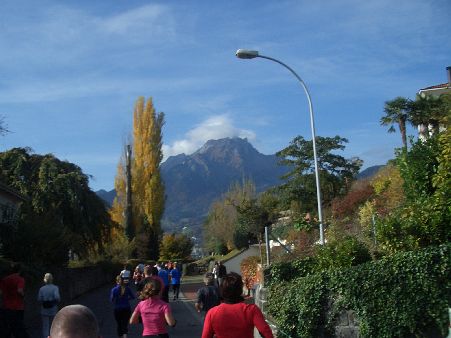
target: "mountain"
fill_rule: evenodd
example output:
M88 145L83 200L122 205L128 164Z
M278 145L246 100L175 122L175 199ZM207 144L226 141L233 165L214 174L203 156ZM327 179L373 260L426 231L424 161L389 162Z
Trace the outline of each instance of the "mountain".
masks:
M100 189L102 190L96 191L96 194L109 206L107 207L111 207L113 203L113 201L116 195L116 191L114 189L110 191L105 191L104 189Z
M194 153L190 155L182 154L170 157L161 165L161 172L165 187L166 197L165 212L162 222L165 231L179 231L185 227L191 230L193 235L200 236L201 228L212 202L220 198L236 182L241 182L245 179L251 179L254 183L258 193L281 183L280 177L288 171L286 167L278 166L276 155L265 155L258 152L246 139L236 138L225 138L217 140L210 140ZM115 195L115 190L108 192L101 190L96 193L111 205Z
M195 233L199 233L212 202L218 199L236 182L241 182L245 179L251 179L254 183L258 192L263 191L273 186L280 184L280 176L287 172L287 169L277 164L277 157L273 155L265 155L258 152L246 139L236 138L226 138L218 140L209 140L201 148L191 155L182 154L168 158L161 166L162 177L165 183L165 189L167 197L165 215L163 221L163 227L170 231L181 230L185 225Z
M376 174L379 170L385 166L386 165L377 165L366 168L357 175L357 179L363 179L370 178Z
M287 168L277 165L277 156L260 154L246 139L236 138L225 138L217 140L210 140L194 153L190 155L182 154L170 157L161 164L161 172L165 187L166 197L165 212L162 222L163 230L171 232L179 232L185 227L191 231L196 237L201 237L202 225L208 213L211 203L220 198L236 182L241 182L245 179L251 179L254 183L258 193L281 183L280 177L287 172ZM358 174L358 179L364 179L373 176L383 165L368 167ZM101 190L96 193L110 205L115 197L115 190L109 191Z

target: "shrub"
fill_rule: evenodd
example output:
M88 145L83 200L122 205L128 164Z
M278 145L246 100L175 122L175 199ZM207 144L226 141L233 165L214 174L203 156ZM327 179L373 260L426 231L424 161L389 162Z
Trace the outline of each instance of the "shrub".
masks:
M318 273L299 278L292 282L287 282L280 284L273 284L270 288L267 307L269 313L275 321L280 331L291 338L300 337L322 337L326 320L324 316L327 303L328 277L326 273Z
M332 202L332 215L334 218L341 219L347 216L352 216L355 212L359 205L361 205L369 199L374 193L374 190L367 179L363 181L358 181L354 184L353 189L348 192L345 196L336 198Z
M317 262L314 258L310 257L306 257L306 258L289 262L282 262L271 265L270 269L265 270L265 282L269 285L273 284L275 285L301 277L304 277L316 271Z
M451 296L451 243L435 247L430 247L422 250L400 253L375 261L343 269L330 270L283 282L282 284L272 283L269 288L269 297L268 310L281 331L293 337L311 337L331 333L338 313L344 310L354 310L360 321L360 336L365 337L434 337L443 336L447 333L448 319L447 310Z
M244 284L248 291L253 287L256 281L257 277L257 273L258 265L260 262L260 258L257 256L251 256L242 260L240 267Z
M217 242L215 246L215 252L221 255L224 255L228 253L228 249L225 243L221 242Z
M317 247L315 258L317 261L317 267L320 270L342 267L349 267L367 262L371 260L371 256L368 248L354 237L346 237L329 244Z

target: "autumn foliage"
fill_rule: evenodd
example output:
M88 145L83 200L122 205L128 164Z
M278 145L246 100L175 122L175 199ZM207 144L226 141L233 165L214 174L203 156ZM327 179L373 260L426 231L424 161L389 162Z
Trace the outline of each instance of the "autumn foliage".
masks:
M373 194L374 190L369 181L365 180L366 181L359 181L344 197L333 200L332 205L332 214L334 218L341 218L352 215L356 210L359 206L369 199Z
M161 220L164 210L164 188L160 171L160 164L163 158L162 149L162 128L164 124L164 113L156 113L151 97L147 101L141 96L136 103L133 116L133 146L131 162L132 220L133 229L130 233L135 234L134 242L136 247L135 254L140 258L158 259L158 244L161 233ZM116 196L110 213L113 220L125 227L126 187L125 154L120 161L115 182Z
M251 256L242 260L240 266L242 277L244 284L247 289L248 290L252 289L257 279L257 275L258 265L260 262L260 258L257 256Z

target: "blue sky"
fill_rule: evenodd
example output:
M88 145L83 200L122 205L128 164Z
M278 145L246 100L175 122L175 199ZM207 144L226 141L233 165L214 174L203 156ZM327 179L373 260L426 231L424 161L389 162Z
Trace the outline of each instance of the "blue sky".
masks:
M261 153L270 154L282 149L297 135L311 139L308 105L304 92L292 74L278 64L264 59L240 60L233 55L238 48L257 49L262 54L279 59L294 69L305 81L312 96L317 136L341 135L349 140L344 157L357 156L364 160L364 167L384 163L393 156L393 149L401 145L400 133L390 134L379 123L385 101L399 96L414 97L419 88L447 82L445 67L451 65L451 0L386 0L208 1L114 1L1 0L0 5L0 111L11 133L0 138L0 150L29 146L38 154L52 153L59 158L78 164L85 173L93 176L90 185L95 190L113 188L116 169L123 147L131 132L133 106L139 96L152 97L157 110L166 113L166 123L163 131L165 156L193 152L209 139L235 136L246 137Z

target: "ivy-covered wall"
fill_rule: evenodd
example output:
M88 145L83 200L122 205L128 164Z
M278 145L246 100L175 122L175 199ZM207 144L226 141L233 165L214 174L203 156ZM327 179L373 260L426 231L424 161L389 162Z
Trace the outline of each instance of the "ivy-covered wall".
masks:
M291 337L335 337L336 324L342 311L352 310L358 318L360 337L445 337L448 331L448 307L451 307L451 243L435 247L430 247L422 250L401 253L375 261L344 269L331 269L326 271L316 272L315 263L311 258L290 263L281 263L273 265L266 273L265 282L269 289L266 310L275 322L282 336Z

